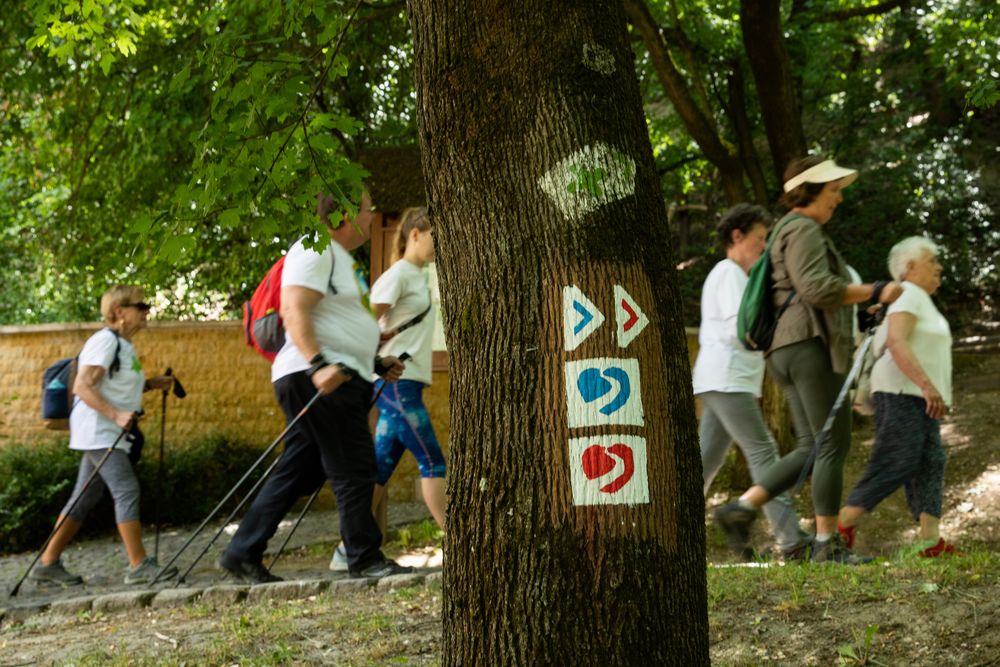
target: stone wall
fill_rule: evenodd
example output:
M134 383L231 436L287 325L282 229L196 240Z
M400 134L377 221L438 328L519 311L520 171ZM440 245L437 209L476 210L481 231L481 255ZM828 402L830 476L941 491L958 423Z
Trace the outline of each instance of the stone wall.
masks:
M153 322L133 340L147 376L158 375L170 366L189 394L183 401L169 395L167 403L166 440L168 449L215 434L260 444L263 449L284 428L284 418L274 398L270 382L270 365L244 344L240 322ZM57 359L76 355L89 337L102 326L97 323L0 327L0 446L10 442L31 442L46 439L66 439L68 432L48 430L40 416L41 382L44 369ZM434 373L434 385L425 392L426 403L441 442L446 448L449 422L447 373ZM390 497L402 500L419 499L413 494L419 481L413 458L406 455L390 486ZM162 394L149 391L144 399L144 428L149 445L158 443Z
M284 428L284 419L273 397L269 364L244 344L240 322L152 322L134 341L147 376L159 374L170 366L189 394L185 400L168 396L166 434L168 449L215 434L256 443L263 449ZM0 444L66 438L68 432L48 430L40 416L41 380L44 369L57 359L76 355L88 337L101 327L98 323L0 327ZM438 437L447 454L450 419L448 404L448 373L435 371L433 384L423 395ZM413 457L406 454L390 484L390 499L402 501L420 500L419 476ZM146 394L144 428L150 446L158 443L162 394L151 392ZM687 329L688 353L692 364L697 351L697 329ZM325 491L320 504L329 502Z

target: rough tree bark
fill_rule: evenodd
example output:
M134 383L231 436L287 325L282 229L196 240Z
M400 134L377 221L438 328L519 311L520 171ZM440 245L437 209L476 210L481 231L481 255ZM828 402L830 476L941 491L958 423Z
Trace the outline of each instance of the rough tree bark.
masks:
M754 78L771 154L778 183L783 182L784 169L792 160L806 155L806 144L801 119L801 111L781 22L781 0L740 0L741 29L745 49Z
M436 245L451 374L450 496L444 582L444 665L708 665L708 634L701 473L688 363L667 225L620 4L502 0L410 0L420 141Z

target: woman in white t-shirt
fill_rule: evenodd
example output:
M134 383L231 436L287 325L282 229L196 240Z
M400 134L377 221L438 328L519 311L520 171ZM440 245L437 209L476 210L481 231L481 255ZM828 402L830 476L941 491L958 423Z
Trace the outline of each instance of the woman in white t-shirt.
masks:
M384 509L386 486L405 451L409 450L416 459L421 476L421 486L425 503L441 529L445 527L445 460L422 398L423 389L432 383L432 347L435 317L427 270L434 257L432 233L426 208L411 208L404 211L397 232L393 254L395 261L371 286L370 303L379 323L382 341L378 352L381 357L401 357L404 353L408 355L402 375L398 381L387 385L380 379L374 384L379 414L375 432L375 451L378 470L372 506L381 528L385 530ZM335 551L329 568L339 572L347 567L342 543Z
M73 387L75 399L70 418L70 448L83 452L75 488L57 522L58 529L29 576L34 582L79 585L83 579L65 570L61 561L62 552L81 526L88 513L98 503L106 487L113 498L117 525L125 547L129 563L124 579L126 584L148 583L158 576L162 581L177 574L176 567L163 572L155 559L147 556L143 545L139 511L140 488L129 456L132 445L130 437L122 437L123 430L136 431L136 413L141 412L141 398L144 391L169 389L173 380L165 374L147 381L132 341L133 336L147 325L148 304L144 303L142 289L134 286L116 285L105 292L101 300L101 312L107 326L89 338L77 359L78 371ZM99 473L88 486L86 482L99 464Z
M725 213L717 228L718 236L726 251L726 258L718 263L708 275L702 290L698 356L693 371L693 389L702 406L699 431L703 468L704 491L707 495L712 482L725 460L734 439L745 455L753 480L757 481L758 471L778 458L778 448L764 422L758 402L760 397L765 364L762 353L748 350L738 341L736 319L749 270L764 251L770 215L761 207L740 203ZM806 556L807 536L800 530L798 518L787 495L783 493L765 504L763 509L774 530L778 548L787 560ZM751 549L743 549L742 554L746 560L756 556Z
M955 547L944 541L939 532L946 456L940 437L940 422L952 402L952 339L949 324L930 299L940 286L942 268L937 258L939 248L927 238L916 236L901 241L891 249L888 262L894 280L905 280L903 294L888 308L886 350L876 361L871 373L871 389L875 406L876 434L872 454L865 471L839 514L839 530L850 546L858 520L902 485L905 490L907 503L914 520L919 523L918 556L933 557L956 553Z

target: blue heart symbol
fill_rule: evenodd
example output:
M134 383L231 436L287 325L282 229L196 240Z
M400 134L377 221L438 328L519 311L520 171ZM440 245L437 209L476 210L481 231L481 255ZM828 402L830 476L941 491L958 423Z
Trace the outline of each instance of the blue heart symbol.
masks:
M578 389L585 402L590 403L608 394L612 389L612 383L606 378L610 378L618 383L619 389L618 394L610 401L598 410L603 414L610 415L623 407L627 402L631 393L629 376L623 368L617 367L609 367L602 372L596 368L589 368L580 373L577 381Z
M613 389L611 383L601 375L601 372L596 368L587 368L579 376L577 382L579 391L585 402L590 403L600 398Z

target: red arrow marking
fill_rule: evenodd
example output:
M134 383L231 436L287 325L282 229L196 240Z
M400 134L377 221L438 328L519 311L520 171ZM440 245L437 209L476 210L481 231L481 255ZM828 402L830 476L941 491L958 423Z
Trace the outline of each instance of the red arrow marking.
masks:
M638 321L638 316L628 302L624 298L621 302L622 308L628 313L630 317L623 327L623 331L628 332Z

